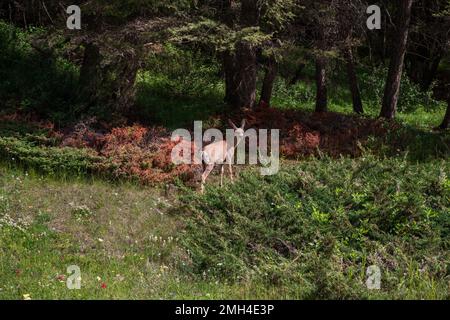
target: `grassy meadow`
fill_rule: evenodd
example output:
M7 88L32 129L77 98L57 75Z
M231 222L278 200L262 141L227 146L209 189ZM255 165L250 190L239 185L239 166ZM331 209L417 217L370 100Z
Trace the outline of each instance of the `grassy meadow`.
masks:
M47 129L10 118L1 120L0 128L0 299L450 299L450 133L432 131L445 114L445 105L432 99L429 93L418 93L416 86L405 79L396 124L401 128L402 136L372 137L357 157L344 156L332 157L321 153L296 160L282 158L280 172L273 176L261 177L256 167L239 168L239 176L233 185L227 178L222 189L213 177L203 196L180 181L143 185L131 179L115 178L95 171L103 163L85 148L59 147ZM169 128L189 127L193 120L204 120L208 125L215 126L217 113L222 110L224 89L217 62L204 60L195 53L187 52L168 46L162 55L150 56L137 78L137 119ZM3 21L0 26L0 115L7 115L13 110L35 113L62 127L81 115L74 87L79 70L62 57L42 62L29 46L28 35L41 30L17 31ZM288 86L289 70L284 70L275 85L273 103L277 108L312 111L315 97L314 84L311 80L312 66L307 67L304 81ZM361 65L361 87L365 110L364 119L374 119L378 113L386 69L367 70ZM351 114L351 98L337 75L330 85L330 111ZM81 290L69 290L66 285L69 265L78 265L81 271ZM381 271L381 289L372 291L367 288L367 267L377 265ZM107 118L101 108L90 116Z

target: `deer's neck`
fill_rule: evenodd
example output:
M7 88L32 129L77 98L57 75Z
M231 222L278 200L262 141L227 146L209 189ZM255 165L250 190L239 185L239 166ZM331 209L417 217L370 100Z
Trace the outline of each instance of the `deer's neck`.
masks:
M242 142L243 138L237 138L237 141L235 145L234 142L234 138L233 140L233 144L230 146L228 146L228 150L230 151L234 151L238 145Z

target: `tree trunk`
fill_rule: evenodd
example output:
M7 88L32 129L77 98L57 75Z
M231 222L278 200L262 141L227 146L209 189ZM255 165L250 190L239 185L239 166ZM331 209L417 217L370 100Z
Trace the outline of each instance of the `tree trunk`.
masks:
M264 103L270 106L270 102L272 95L273 87L274 83L277 73L277 67L276 62L271 59L268 64L266 72L264 77L263 84L261 92L260 103Z
M413 0L401 0L401 13L397 27L398 33L396 40L396 45L392 52L388 74L384 94L382 107L380 116L389 119L394 118L396 113L400 89L401 79L403 69L404 59L407 47L409 26L411 18L411 11Z
M255 106L256 96L257 68L257 62L256 51L250 43L246 42L241 42L236 45L235 53L226 53L224 59L224 63L226 86L226 93L225 100L227 103L235 108L252 108Z
M226 88L225 101L235 108L253 108L256 103L257 62L256 48L249 41L241 41L236 43L234 52L228 52L224 54L224 64ZM242 0L241 4L240 21L243 27L250 27L258 25L260 11L258 0ZM226 7L232 2L228 1Z
M122 53L123 57L116 66L117 77L118 81L114 84L115 94L111 102L115 110L124 115L131 115L133 110L131 108L135 105L136 89L135 84L137 73L139 69L139 55L138 50L128 49Z
M97 105L101 105L109 108L124 115L129 115L135 99L135 81L139 65L139 50L131 47L123 50L120 55L111 58L111 63L107 65L103 65L103 59L98 45L93 43L86 43L82 65L80 69L79 86L79 96L82 102L87 108Z
M347 74L351 93L352 94L353 110L356 113L361 114L364 112L358 83L357 76L355 69L354 60L351 46L347 46L344 53L346 61Z
M82 65L80 69L79 84L79 95L82 101L88 103L88 106L96 102L98 89L102 81L101 76L100 64L102 59L99 48L96 44L88 42L84 44L85 48Z
M327 112L327 97L326 74L326 59L322 57L318 57L316 60L316 85L317 89L316 100L316 105L315 112Z
M241 24L246 27L256 26L257 25L260 18L260 15L259 0L241 0Z
M446 113L444 117L443 121L439 127L437 128L444 130L448 128L449 128L450 122L450 98L448 99L447 100L447 108Z
M237 45L237 51L235 57L237 60L236 78L234 80L234 86L236 87L237 105L240 108L244 107L253 108L255 104L256 98L257 67L257 62L256 51L250 43L242 42Z
M229 26L231 26L233 22L232 19L231 6L232 8L232 0L212 0L211 5L221 14L218 14L221 20Z
M237 90L237 86L235 86L235 82L234 80L236 71L235 60L237 60L233 57L233 53L225 52L223 55L223 67L225 75L225 101L228 105L233 106L237 105L235 91Z

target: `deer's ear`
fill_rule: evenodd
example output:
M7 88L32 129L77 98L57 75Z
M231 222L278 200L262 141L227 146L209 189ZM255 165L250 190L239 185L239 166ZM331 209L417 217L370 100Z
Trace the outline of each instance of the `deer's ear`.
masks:
M244 129L246 122L246 121L244 118L241 123L241 129Z
M230 120L228 120L229 123L235 131L236 130L238 129L236 125Z

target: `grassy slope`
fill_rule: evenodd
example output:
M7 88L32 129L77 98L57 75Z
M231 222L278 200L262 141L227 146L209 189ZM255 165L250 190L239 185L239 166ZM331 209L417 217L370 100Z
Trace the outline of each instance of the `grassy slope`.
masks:
M277 175L263 178L253 171L245 171L237 184L222 190L214 188L203 197L193 196L185 199L186 211L191 214L185 240L191 251L196 272L207 272L217 277L236 280L252 278L269 287L276 287L290 297L347 299L382 298L449 299L449 222L450 204L449 163L440 159L416 163L400 158L382 159L369 155L356 159L315 159L283 165L283 170ZM369 265L377 265L382 271L382 290L371 292L365 288L366 270Z
M237 186L229 187L222 195L214 188L203 198L185 192L188 207L172 197L167 199L162 191L125 184L112 185L101 181L50 179L3 166L0 170L0 298L20 299L27 293L34 299L63 298L101 299L110 298L170 299L175 298L205 299L256 298L397 298L448 299L448 276L445 265L449 258L442 246L448 246L448 180L444 173L449 171L448 164L438 161L411 166L401 161L392 161L385 165L365 163L361 160L315 160L311 159L293 170L303 170L314 187L303 186L307 199L301 206L286 186L296 177L289 165L280 175L272 179L261 179L250 172L245 174ZM245 268L248 251L241 252L239 258L232 258L241 237L270 239L274 237L292 240L299 247L310 242L320 246L330 232L339 235L334 255L323 257L320 249L304 247L301 260L280 256L269 247L254 255L260 269ZM370 291L364 287L366 265L376 261L389 266L382 292ZM412 209L411 224L402 220L386 220L387 228L399 228L398 233L377 230L385 219L377 220L378 211L385 201L401 211ZM82 273L82 290L68 290L60 275L68 275L66 267L78 264ZM366 165L369 171L361 178L363 183L344 190L335 187ZM397 183L400 193L391 197L389 190L373 200L370 195L374 188L381 192L376 182L385 183L387 190ZM347 203L348 216L358 220L361 214L365 215L364 223L352 225L344 221L347 214L329 209ZM223 212L228 212L243 222L242 226L222 224ZM247 218L262 211L265 226L249 225ZM283 224L302 224L302 232L291 234L290 228L270 229ZM429 189L437 181L442 184L440 193L428 195ZM267 200L263 193L278 188L284 192ZM384 171L392 165L397 180L391 181ZM409 198L407 193L420 181L424 184ZM247 192L255 183L259 183L262 193ZM310 267L319 268L325 273L310 273ZM235 197L237 188L241 188L242 201ZM436 221L444 222L443 229L436 229ZM259 205L249 205L249 197ZM390 243L397 245L397 251L390 247ZM372 207L372 214L367 211L363 208ZM263 227L257 235L251 233ZM186 248L191 248L191 254L186 253ZM184 225L189 220L189 229ZM421 172L416 178L414 172Z
M182 271L184 264L189 263L186 253L178 244L178 238L183 219L167 214L171 206L158 190L140 188L134 185L111 185L100 181L74 180L56 180L22 172L3 165L0 169L0 299L22 299L27 293L34 299L167 299L284 298L274 289L265 289L256 284L231 284L203 279ZM68 290L62 275L69 275L66 270L69 265L79 265L82 276L82 290ZM106 288L101 287L104 282Z

